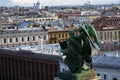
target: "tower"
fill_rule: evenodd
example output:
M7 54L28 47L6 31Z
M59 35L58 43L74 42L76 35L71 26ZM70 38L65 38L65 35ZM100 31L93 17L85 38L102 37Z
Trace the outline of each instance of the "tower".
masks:
M36 9L39 9L40 8L40 4L39 0L36 4Z

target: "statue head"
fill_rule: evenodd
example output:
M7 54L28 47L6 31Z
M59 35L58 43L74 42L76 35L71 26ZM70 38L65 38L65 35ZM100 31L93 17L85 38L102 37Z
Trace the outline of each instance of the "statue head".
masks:
M73 37L75 35L74 30L70 30L69 33L70 37Z

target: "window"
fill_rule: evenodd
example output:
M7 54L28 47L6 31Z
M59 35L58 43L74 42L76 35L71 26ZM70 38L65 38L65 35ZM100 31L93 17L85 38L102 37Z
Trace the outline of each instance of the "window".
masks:
M113 78L113 80L119 80L117 78Z
M98 74L97 72L97 76L100 76L99 72Z
M44 40L46 40L46 36L44 36Z
M104 38L106 41L106 31L104 34Z
M66 39L68 37L66 32Z
M30 41L29 37L28 36L27 41Z
M18 38L16 38L16 42L18 42Z
M22 42L24 42L24 38L22 36Z
M109 32L107 32L108 38L109 40Z
M33 41L35 41L35 37L33 35Z
M104 75L104 80L106 80L106 75Z
M56 41L53 42L56 43Z
M4 43L6 43L6 39L4 39Z
M110 32L110 37L112 41L112 32Z
M61 34L59 34L59 38L61 38Z
M12 43L12 39L10 37L10 43Z
M64 38L64 34L62 34L62 38Z

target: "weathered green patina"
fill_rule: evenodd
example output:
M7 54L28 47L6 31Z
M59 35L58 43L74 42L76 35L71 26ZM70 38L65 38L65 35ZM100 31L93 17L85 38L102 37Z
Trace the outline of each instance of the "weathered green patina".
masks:
M80 73L84 70L85 70L83 66L84 65L84 61L86 61L86 62L91 64L91 69L92 67L92 59L91 55L92 51L92 46L95 47L93 43L93 42L97 42L95 43L98 44L99 47L99 45L97 35L95 30L91 25L87 24L83 25L85 26L80 26L78 29L78 30L80 33L80 35L76 36L75 35L74 30L70 30L69 33L70 36L68 40L63 43L64 42L60 43L61 46L61 53L62 51L63 55L66 55L66 57L64 61L65 64L68 65L69 68L71 73ZM64 48L62 48L63 47L64 45Z

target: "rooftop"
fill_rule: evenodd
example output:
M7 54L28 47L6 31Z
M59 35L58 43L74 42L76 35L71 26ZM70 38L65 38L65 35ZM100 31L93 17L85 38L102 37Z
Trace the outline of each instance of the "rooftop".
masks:
M93 57L94 61L94 67L103 68L117 69L120 69L120 63L119 65L120 61L120 57L110 56L101 55L99 56L95 56Z

